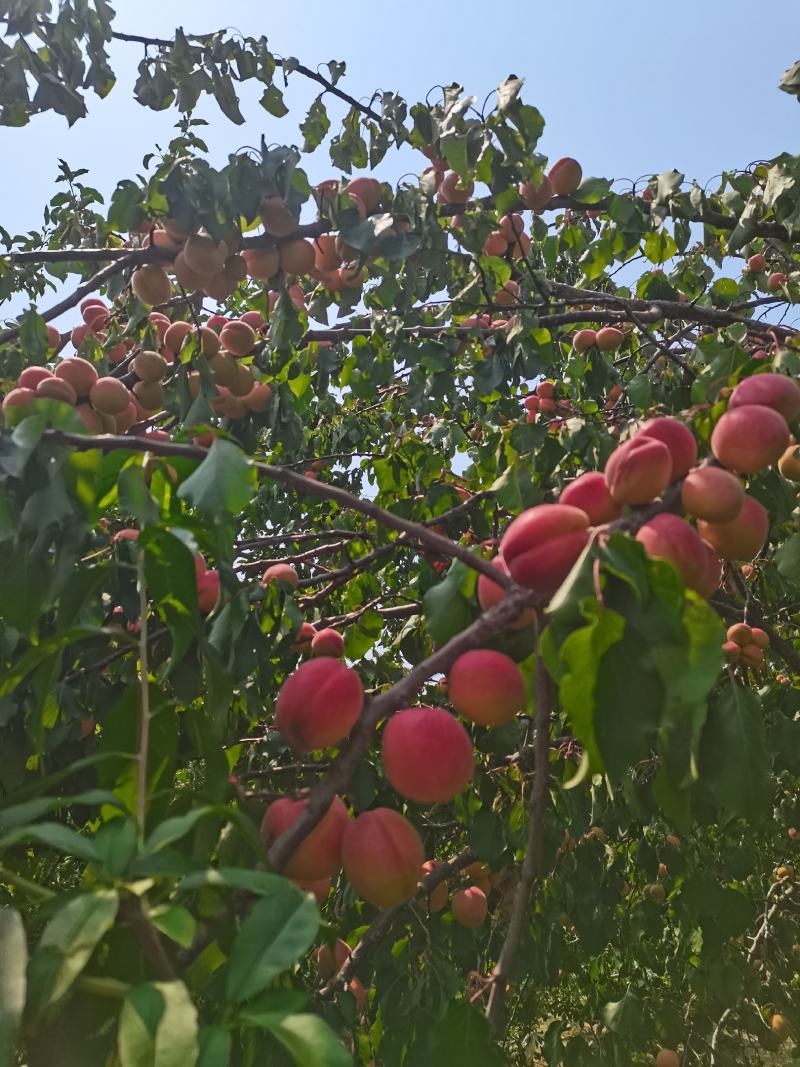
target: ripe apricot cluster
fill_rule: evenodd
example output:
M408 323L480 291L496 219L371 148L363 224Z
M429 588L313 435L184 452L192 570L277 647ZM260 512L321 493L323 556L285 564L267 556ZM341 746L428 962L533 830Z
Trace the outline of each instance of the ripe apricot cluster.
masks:
M744 623L736 623L728 628L725 642L722 647L725 655L726 662L732 665L740 664L758 671L764 667L764 655L769 646L769 636L762 628L752 627Z

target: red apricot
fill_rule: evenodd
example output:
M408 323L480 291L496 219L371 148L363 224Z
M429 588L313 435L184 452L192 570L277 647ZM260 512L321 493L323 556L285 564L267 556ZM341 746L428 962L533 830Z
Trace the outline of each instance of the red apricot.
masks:
M501 601L506 596L507 590L484 575L479 575L477 587L477 596L481 608L484 612ZM521 613L519 617L513 623L509 624L511 629L520 629L531 624L534 614L532 609L527 609ZM509 576L508 568L502 556L498 555L491 562L493 567Z
M483 725L500 725L510 721L516 714L524 709L526 702L525 684L518 667L511 658L497 651L478 649L463 653L451 667L448 677L448 689L451 703L460 714L471 721Z
M704 595L709 595L719 582L713 582L712 589L708 589L710 582L707 555L709 550L693 527L676 515L666 512L657 515L642 526L637 534L637 539L643 544L648 555L652 558L665 559L674 565L685 585Z
M341 658L344 654L344 639L340 633L332 628L323 628L316 633L311 643L311 650L312 656L320 657L324 656L336 658Z
M729 409L719 420L714 428L711 439L711 447L715 456L724 466L742 473L753 473L777 463L789 444L789 430L785 418L773 408L754 404L747 404Z
M474 184L471 180L464 183L456 171L448 171L444 176L438 190L439 196L445 203L456 204L466 204L474 191Z
M220 331L219 338L220 343L224 349L232 355L238 358L248 355L252 351L257 339L256 333L251 326L239 320L234 320L225 324Z
M2 409L9 421L13 422L17 421L30 406L36 395L33 389L24 387L13 389L5 395L2 405Z
M766 649L769 647L770 641L769 635L762 629L758 627L752 627L751 634L751 643L761 649Z
M621 516L623 509L622 505L614 501L609 492L605 474L595 471L590 471L581 475L567 486L560 494L559 503L579 508L585 512L592 526L606 524Z
M283 582L290 586L292 589L296 589L299 579L297 572L294 567L286 563L278 563L272 565L266 569L260 583L264 586L268 586L269 582L275 580Z
M767 263L765 255L758 253L752 255L748 258L746 266L748 271L756 273L760 273L766 271Z
M525 207L535 212L543 210L555 194L550 180L547 175L543 175L541 182L537 185L531 181L520 184L518 188L519 195Z
M669 485L673 462L669 448L661 441L651 436L638 434L616 449L609 458L604 471L611 498L619 504L638 505L647 503L660 496Z
M325 878L323 879L315 880L293 879L294 884L299 888L305 892L312 893L316 899L318 905L322 905L328 897L331 886L331 878Z
M604 327L597 331L595 341L597 348L601 351L608 352L617 350L621 347L625 340L625 334L616 327L609 326Z
M501 552L511 575L514 580L548 598L552 596L566 578L589 540L589 522L586 513L573 506L561 504L543 504L525 511L510 524L501 541Z
M668 417L658 417L645 422L635 435L653 438L662 442L670 452L672 463L670 482L686 474L696 462L697 454L697 443L690 429L683 423L676 419Z
M387 808L375 808L360 815L347 826L342 845L342 861L346 877L359 895L376 907L388 907L407 900L415 894L421 873L424 859L424 849L418 833L412 824L398 812Z
M40 366L33 366L23 369L18 378L18 387L35 390L39 383L44 380L53 377L52 373L48 368Z
M220 595L220 578L218 570L208 570L203 574L197 577L198 610L203 614L210 614L217 605Z
M416 707L399 711L392 716L383 731L382 748L384 770L388 779L397 792L408 799L427 804L449 802L469 784L474 770L474 757L471 739L462 725L452 715L438 707Z
M303 622L294 636L293 642L291 646L292 651L299 652L305 652L310 651L311 642L317 631L313 624L307 622Z
M482 925L487 915L488 905L486 894L476 886L470 886L453 894L451 909L455 921L467 928L476 928Z
M750 626L744 623L737 623L731 625L728 629L726 635L727 640L733 642L742 647L753 642L753 632Z
M732 473L722 468L709 466L703 466L690 471L682 483L681 492L683 509L694 518L714 522L727 522L735 519L741 509L744 498L744 488L740 480Z
M280 689L275 704L276 726L293 750L303 752L335 745L350 733L360 714L363 703L363 688L358 674L335 659L324 657L306 662L287 678Z
M779 373L766 372L752 375L738 384L731 395L728 408L734 408L746 405L762 405L779 411L787 422L793 422L800 414L800 387L794 379Z
M490 256L500 257L506 254L508 246L508 241L502 232L498 231L493 231L486 240L483 247L483 255Z
M250 391L241 399L249 412L260 413L266 411L271 402L272 396L272 390L268 383L256 383Z
M741 655L741 647L737 642L729 640L723 643L722 648L725 660L725 662L731 664L739 662Z
M172 265L176 280L181 287L188 292L194 292L203 289L210 276L198 273L190 268L186 261L182 251L176 257Z
M342 260L336 248L336 239L334 235L330 234L323 234L315 239L314 243L315 261L316 269L326 272L337 270L341 266Z
M367 214L371 215L376 211L381 197L381 191L380 184L376 179L368 177L358 177L348 182L344 191L351 196L359 198L363 203Z
M582 169L578 161L570 157L564 157L555 162L548 173L550 183L556 195L571 195L577 191L581 183L582 177Z
M722 523L713 523L702 520L698 521L698 531L703 539L711 545L718 555L730 560L748 560L753 558L761 548L766 540L769 529L769 516L765 508L754 498L746 493L741 510L735 519Z
M581 329L574 334L572 338L573 347L580 353L584 352L596 344L597 333L593 330L589 329Z
M786 283L787 277L784 273L778 272L774 272L769 275L767 281L767 289L771 292L777 292L781 290Z
M342 838L351 822L346 806L338 795L334 795L329 808L323 817L295 849L282 869L282 873L288 877L314 881L331 877L341 869ZM262 839L267 847L294 824L308 806L308 800L281 797L270 804L264 815L261 826Z

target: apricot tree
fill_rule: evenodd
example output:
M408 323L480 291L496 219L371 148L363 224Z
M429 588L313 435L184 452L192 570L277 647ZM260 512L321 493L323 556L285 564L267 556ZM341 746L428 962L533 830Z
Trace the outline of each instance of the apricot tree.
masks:
M455 84L413 106L387 90L366 99L342 89L343 63L316 68L270 52L266 39L217 34L156 39L117 32L106 0L6 4L0 117L17 127L52 109L73 123L112 88L111 42L145 48L134 95L145 108L178 110L175 138L119 183L108 205L66 164L40 233L1 233L0 294L30 304L0 329L3 424L0 453L0 1064L222 1067L228 1064L744 1064L790 1040L800 1025L800 916L795 853L800 843L800 535L797 524L800 334L790 315L800 296L800 157L789 155L724 174L714 192L672 171L638 182L585 177L577 158L549 161L536 149L545 123L513 75L482 106ZM208 94L230 122L244 124L236 85L257 82L270 137L220 163L204 144L194 108ZM282 88L294 77L320 86L295 145ZM384 180L390 152L422 154L419 176ZM324 148L332 177L312 187L301 163ZM798 92L796 67L782 87Z

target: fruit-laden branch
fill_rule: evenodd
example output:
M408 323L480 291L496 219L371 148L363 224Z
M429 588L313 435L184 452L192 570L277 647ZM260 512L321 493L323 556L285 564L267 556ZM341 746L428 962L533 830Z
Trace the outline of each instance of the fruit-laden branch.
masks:
M532 886L542 875L544 836L544 823L549 781L549 732L553 701L552 682L540 655L536 655L535 702L534 777L528 812L528 837L519 883L516 889L508 929L492 977L492 984L487 1007L487 1014L498 1034L505 1032L505 999L524 938ZM538 649L544 624L541 611L536 613L537 645Z
M261 475L304 495L318 497L334 502L344 509L358 511L385 527L405 534L440 554L455 558L507 589L514 586L513 581L484 559L463 546L425 526L402 518L387 511L370 501L358 497L339 487L308 478L303 474L287 468L252 460L252 466ZM115 435L85 435L58 430L48 430L42 435L45 441L83 451L98 450L104 452L124 450L135 452L149 452L159 456L204 460L211 450L199 446L168 441L154 441L146 437Z
M376 122L380 123L382 119L380 114L339 88L318 72L292 59L291 66L291 72L297 72L305 77L318 83L323 87L324 91L340 99ZM146 46L162 48L173 48L176 42L172 39L159 38L113 31L111 37L116 40L131 43L139 43ZM202 45L207 43L218 34L199 35L195 34L185 34L187 38L198 42ZM277 66L283 67L287 61L272 55L273 60Z
M328 999L344 988L360 966L378 946L387 935L398 918L417 901L423 901L440 884L470 865L477 857L471 849L467 849L454 857L437 865L432 871L421 880L419 890L414 898L381 911L366 930L341 968L333 977L322 986L317 995L323 999Z
M368 750L374 733L379 723L394 712L409 705L425 682L434 675L447 672L457 658L465 652L482 647L494 634L508 626L527 608L541 605L540 597L529 590L515 585L503 599L429 657L413 667L405 677L386 691L368 702L345 747L332 763L330 771L312 790L306 807L289 829L276 839L269 849L268 858L273 869L280 871L300 843L326 813L335 795L347 790L357 769Z
M764 617L757 604L751 599L749 609L750 621L765 631L770 639L770 651L778 655L795 674L800 674L800 656L789 641L780 636ZM710 602L712 607L724 618L731 622L742 622L742 611L733 605L722 602L719 598L712 598Z

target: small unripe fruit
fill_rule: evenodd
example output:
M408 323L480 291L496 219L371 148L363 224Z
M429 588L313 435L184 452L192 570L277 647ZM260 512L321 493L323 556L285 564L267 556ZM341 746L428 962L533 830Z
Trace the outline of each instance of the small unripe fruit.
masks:
M283 563L278 563L270 566L265 571L260 584L266 587L271 581L282 581L293 589L297 588L299 578L297 572L294 567L289 564Z
M712 434L711 447L716 458L726 467L744 473L753 473L777 463L789 444L789 431L785 418L775 409L761 405L749 404L731 408L719 419Z
M482 925L485 920L488 909L486 894L476 886L472 886L452 894L451 911L456 922L465 927L473 929Z
M611 498L619 504L638 505L647 503L660 496L669 485L673 461L668 447L662 442L653 437L638 435L614 450L606 465L605 475Z
M394 714L384 729L382 743L384 771L393 788L405 798L424 804L447 803L466 788L471 780L474 768L474 757L471 739L464 728L452 715L440 708L417 707L403 710Z
M131 277L131 286L134 293L143 304L150 306L165 303L171 298L171 285L168 277L161 268L153 264L146 264L134 271Z
M696 462L697 454L697 444L693 434L685 424L676 419L668 417L658 417L645 422L636 435L653 438L662 442L669 450L672 460L672 467L670 475L670 483L686 474Z
M342 859L345 875L357 893L370 903L378 907L389 907L407 900L414 895L421 875L424 856L422 841L413 825L398 812L385 808L376 808L361 814L347 826L342 845Z
M746 405L760 405L771 408L779 412L787 422L793 422L800 414L800 387L794 379L780 373L766 372L752 375L738 384L730 396L729 407L734 408Z
M687 513L694 518L714 522L729 522L736 518L741 510L745 496L744 487L736 476L723 468L707 466L694 469L688 473L681 487L682 506Z
M620 330L615 327L608 326L601 329L596 333L595 344L600 351L608 352L618 350L624 342L625 338L625 334Z
M347 736L357 721L363 705L363 688L358 674L334 659L324 657L304 663L283 683L275 703L276 726L294 751L303 752L329 747L336 744Z
M334 796L329 808L323 817L297 847L283 867L281 872L288 877L314 881L334 876L341 869L341 853L343 836L351 821L346 807L338 794ZM272 802L266 810L261 826L261 837L267 847L294 824L308 806L308 800L283 797Z
M511 658L497 651L477 649L464 653L454 663L448 676L448 690L451 703L460 714L471 721L483 725L501 725L512 720L516 714L524 709L526 702L525 684L518 667Z
M510 524L501 541L501 551L507 567L514 580L548 598L552 596L566 578L589 540L589 523L586 513L578 508L562 504L543 504L525 511Z
M577 191L581 183L582 177L582 169L578 161L570 157L564 157L553 164L548 174L549 181L556 195L571 195Z
M604 525L622 516L623 506L614 501L610 494L603 472L591 471L581 475L567 486L562 492L559 498L559 503L579 508L585 512L591 526Z
M753 558L761 548L766 540L769 529L769 516L765 508L751 496L745 494L745 498L739 514L735 519L725 523L713 523L700 520L697 525L701 537L711 545L721 557L731 560L748 560Z
M596 344L597 333L593 330L589 329L581 329L574 334L572 338L573 346L577 352L582 353Z

